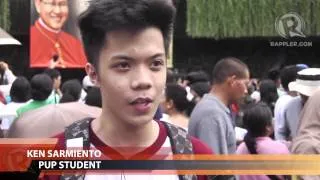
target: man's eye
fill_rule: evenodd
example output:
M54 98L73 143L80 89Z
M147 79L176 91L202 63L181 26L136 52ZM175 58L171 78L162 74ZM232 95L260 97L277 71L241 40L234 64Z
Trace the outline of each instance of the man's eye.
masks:
M129 63L125 62L120 62L122 63L119 63L114 66L116 69L123 70L128 70L130 67Z
M155 70L159 70L164 64L164 61L162 60L154 60L151 65L151 69Z

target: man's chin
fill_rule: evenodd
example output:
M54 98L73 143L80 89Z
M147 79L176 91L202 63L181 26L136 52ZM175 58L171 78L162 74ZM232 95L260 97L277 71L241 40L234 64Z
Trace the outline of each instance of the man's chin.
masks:
M138 127L144 126L145 125L149 123L153 120L153 116L151 115L144 115L142 116L138 116L132 117L130 121L128 123L133 126Z

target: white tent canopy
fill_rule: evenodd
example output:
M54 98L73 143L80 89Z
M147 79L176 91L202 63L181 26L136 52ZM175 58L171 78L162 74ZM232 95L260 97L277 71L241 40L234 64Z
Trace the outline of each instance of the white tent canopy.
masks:
M0 45L21 45L21 43L17 40L14 38L4 30L0 27Z

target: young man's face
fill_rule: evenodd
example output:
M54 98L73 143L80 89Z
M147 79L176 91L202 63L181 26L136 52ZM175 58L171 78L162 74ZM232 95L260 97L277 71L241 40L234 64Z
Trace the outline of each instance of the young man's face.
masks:
M68 0L35 0L35 3L37 11L42 20L44 21L46 25L55 30L60 30L64 24L68 17L69 10L68 7Z
M135 32L123 31L114 31L107 34L107 38L105 46L101 49L98 65L99 70L95 76L92 70L92 65L87 65L87 71L93 80L101 88L103 107L103 111L114 119L131 125L138 126L149 122L153 117L162 97L162 93L165 87L166 77L166 61L163 37L160 30L156 28L150 27Z

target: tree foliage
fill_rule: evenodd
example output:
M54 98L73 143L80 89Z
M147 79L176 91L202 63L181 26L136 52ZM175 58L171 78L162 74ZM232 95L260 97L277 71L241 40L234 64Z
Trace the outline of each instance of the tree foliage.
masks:
M229 37L260 37L279 36L275 28L275 22L278 17L290 12L294 12L300 15L305 22L305 28L304 33L308 36L312 35L313 36L320 35L320 0L187 0L187 22L186 31L189 36L196 37L206 37L219 39Z
M6 30L7 31L9 31L11 26L10 17L10 7L9 0L0 0L0 27Z

